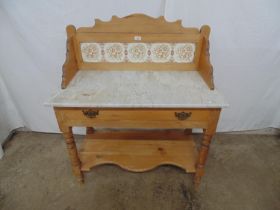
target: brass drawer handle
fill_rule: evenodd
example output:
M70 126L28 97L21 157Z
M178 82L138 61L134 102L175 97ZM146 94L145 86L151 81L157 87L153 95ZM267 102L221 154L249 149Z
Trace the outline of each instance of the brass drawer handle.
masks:
M191 118L192 113L191 112L185 113L187 112L175 112L175 116L176 116L178 120L185 120L189 118L190 116Z
M83 110L82 109L83 114L87 117L90 118L97 118L95 117L99 114L99 110L87 109Z

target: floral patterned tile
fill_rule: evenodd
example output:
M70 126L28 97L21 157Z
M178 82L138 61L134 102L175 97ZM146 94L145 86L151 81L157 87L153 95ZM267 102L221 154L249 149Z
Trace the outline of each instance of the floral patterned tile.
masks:
M194 58L195 50L195 43L119 43L115 43L81 43L81 49L82 57L84 62L104 62L117 63L121 62L142 63L146 62L163 63L171 62L180 63L192 63Z
M142 62L147 62L149 56L148 53L148 49L147 44L141 43L129 43L127 47L127 58L129 62L141 63Z

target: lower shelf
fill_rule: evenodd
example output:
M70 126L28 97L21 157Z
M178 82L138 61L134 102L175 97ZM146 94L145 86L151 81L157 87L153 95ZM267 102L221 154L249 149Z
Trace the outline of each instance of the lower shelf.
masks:
M175 132L171 132L176 136L181 138L171 139L172 135L167 135L168 140L162 140L155 137L158 136L162 137L167 131L162 131L163 135L158 132L146 132L146 133L155 138L149 139L148 135L144 136L145 132L140 132L142 139L139 139L139 132L125 132L123 133L119 132L115 132L115 135L111 135L104 133L97 133L86 136L80 151L80 158L82 165L82 171L88 171L95 166L105 164L115 164L130 171L140 172L152 169L160 165L169 164L183 168L186 172L191 173L195 172L195 164L197 156L196 147L191 135L187 135L182 132L179 134ZM118 139L112 139L111 136L114 136ZM133 138L133 134L135 134L135 138Z

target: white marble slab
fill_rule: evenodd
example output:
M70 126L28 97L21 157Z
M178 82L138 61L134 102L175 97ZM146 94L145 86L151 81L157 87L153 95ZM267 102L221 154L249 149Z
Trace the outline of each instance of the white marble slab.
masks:
M221 94L216 90L210 90L204 81L200 76L197 71L135 71L114 70L110 71L82 70L77 73L66 89L59 91L56 95L51 98L47 104L57 107L89 107L134 108L215 108L228 106Z

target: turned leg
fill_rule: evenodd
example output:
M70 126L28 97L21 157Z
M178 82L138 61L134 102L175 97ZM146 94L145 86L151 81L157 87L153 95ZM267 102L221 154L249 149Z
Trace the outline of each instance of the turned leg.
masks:
M194 179L195 188L197 189L201 181L201 179L204 174L205 163L206 163L208 155L209 149L211 142L212 139L216 131L216 129L219 117L220 111L220 109L215 110L211 111L210 118L209 116L208 128L203 130L203 136L201 146L200 146L198 158L196 164L196 171Z
M86 134L93 134L94 132L94 128L92 127L87 127L86 130Z
M199 154L196 166L196 171L194 181L196 187L198 187L200 183L201 179L201 178L204 174L204 169L205 165L208 155L208 153L211 142L213 135L208 133L207 131L208 130L204 131L202 142L200 147Z
M72 127L67 127L69 128L65 131L63 131L63 135L66 143L67 145L68 152L70 159L72 167L73 173L77 178L79 182L83 183L83 174L81 170L81 163L79 158L75 141L73 135L72 131Z

